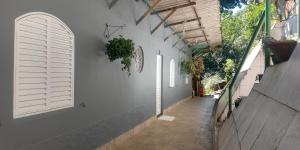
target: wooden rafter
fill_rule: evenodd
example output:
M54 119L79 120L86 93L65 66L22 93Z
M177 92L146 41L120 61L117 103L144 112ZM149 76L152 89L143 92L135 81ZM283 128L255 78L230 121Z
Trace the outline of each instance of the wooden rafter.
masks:
M182 31L176 31L172 33L165 38L164 37L164 41L168 40L170 37L176 34L183 33L183 29ZM198 30L202 30L205 28L203 27L199 27L201 28L197 28L185 30L185 32L190 32Z
M161 21L152 31L151 29L151 34L152 34L165 22L171 15L175 13L176 9L174 9L162 20Z
M164 37L164 41L166 41L171 37L177 33L175 32L172 33L165 38Z
M191 39L204 37L207 35L201 35L199 36L194 36L188 37L184 37L184 39Z
M207 43L208 44L209 44L208 41L207 37L204 30L202 30L202 34L204 35L205 40ZM198 18L200 17L199 16L195 7L193 7L194 12L197 18ZM199 18L198 20L199 27L201 27L202 26L201 21Z
M178 39L172 46L173 47L175 47L179 42L180 41L184 38L182 37Z
M152 15L155 14L162 13L163 12L170 11L174 9L177 9L191 6L196 5L196 2L191 2L189 3L180 5L167 8L159 10L155 10L157 11L151 13Z
M203 30L204 28L205 27L200 27L198 28L197 28L185 30L185 32L189 32L199 30ZM175 34L178 33L182 33L184 31L179 31L175 32Z
M180 21L172 23L165 25L165 27L175 26L176 25L185 23L195 21L201 19L201 17L197 17L197 18L190 19L185 21Z
M211 40L205 41L207 40L203 41L193 42L189 42L193 44L202 43L206 43L210 41Z
M136 21L137 26L151 11L159 4L159 2L162 0L156 0L151 7L147 8L149 9Z

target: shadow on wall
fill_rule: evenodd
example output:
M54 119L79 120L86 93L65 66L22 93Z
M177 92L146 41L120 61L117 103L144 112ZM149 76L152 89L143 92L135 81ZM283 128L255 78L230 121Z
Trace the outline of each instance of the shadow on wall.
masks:
M105 42L101 39L97 40L96 40L94 44L98 46L97 47L99 48L95 49L98 56L106 56L105 53L106 49L105 46L106 42Z
M110 10L119 0L105 0Z

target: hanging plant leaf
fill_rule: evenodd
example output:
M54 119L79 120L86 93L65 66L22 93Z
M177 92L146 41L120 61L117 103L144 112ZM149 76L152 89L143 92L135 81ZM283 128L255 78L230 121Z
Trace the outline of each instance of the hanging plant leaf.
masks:
M121 59L121 63L123 64L122 71L125 70L127 70L129 77L131 73L130 72L131 60L134 56L134 44L132 40L130 39L126 39L121 36L117 37L119 38L114 38L111 40L105 45L106 49L106 54L111 62L117 60L117 59Z
M190 60L184 61L181 62L181 70L184 74L188 75L192 75L197 77L198 76L203 72L204 68L204 66L202 58L201 58L197 57L199 58L194 58Z

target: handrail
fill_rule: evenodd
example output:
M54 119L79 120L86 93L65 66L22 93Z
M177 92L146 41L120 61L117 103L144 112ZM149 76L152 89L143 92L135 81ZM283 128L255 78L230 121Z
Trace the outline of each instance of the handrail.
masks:
M263 25L265 21L265 11L263 11L260 17L260 19L257 26L256 27L248 44L242 58L237 70L232 79L229 81L224 90L220 96L218 100L218 102L226 95L225 93L227 90L228 88L228 99L229 113L231 113L232 109L232 90L238 76L245 61L249 53L254 42L257 37L259 32L260 32ZM224 111L226 107L225 107L223 111ZM218 117L220 116L215 116Z
M232 79L230 79L230 81L224 86L223 90L220 95L218 99L217 98L216 102L218 104L221 104L219 103L223 97L224 95L225 97L225 95L230 83L231 83ZM219 108L219 105L217 105L216 110L214 111L216 111L215 114L215 115L218 117L214 119L219 119L217 118L221 116L218 116L223 113L225 111L226 107L226 104L224 108L222 108L222 110L217 109Z

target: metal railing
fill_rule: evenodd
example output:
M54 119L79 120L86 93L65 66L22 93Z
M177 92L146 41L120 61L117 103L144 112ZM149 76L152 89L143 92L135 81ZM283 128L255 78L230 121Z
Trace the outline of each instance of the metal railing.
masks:
M232 97L234 93L233 92L233 88L237 78L240 73L242 67L257 37L262 28L263 25L265 21L266 13L264 10L261 15L260 19L256 27L248 44L244 52L236 72L235 74L225 87L225 88L221 94L221 95L218 100L218 105L216 109L216 117L220 117L221 115L225 110L228 105L229 112L233 111L232 110Z

